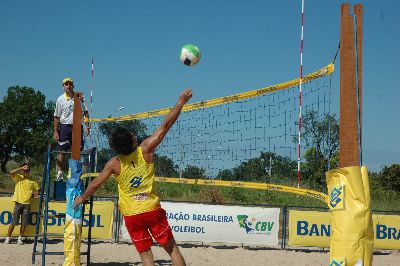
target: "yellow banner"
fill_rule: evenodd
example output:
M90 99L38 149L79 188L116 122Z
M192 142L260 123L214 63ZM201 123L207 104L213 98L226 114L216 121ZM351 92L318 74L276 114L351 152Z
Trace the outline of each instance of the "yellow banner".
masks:
M298 78L289 81L274 85L255 90L252 90L241 93L203 101L184 105L182 112L199 109L206 108L238 101L242 100L285 89L291 87L296 86L300 83L300 79ZM170 108L166 108L157 110L117 117L84 119L87 122L105 122L126 121L130 120L147 118L160 116L168 114L172 110L171 106ZM302 82L305 83L317 78L331 74L334 70L334 64L330 64L325 67L312 73L307 75L302 78Z
M330 221L330 212L305 211L289 210L289 239L288 244L292 246L330 247L331 226ZM400 216L394 215L373 214L372 216L374 233L374 249L385 249L400 250Z
M393 215L389 215L373 214L372 219L373 217L374 230L375 236L374 243L374 247L378 249L389 249L400 250L400 216Z
M12 215L14 209L15 203L11 201L12 197L0 197L0 236L7 236L8 228L11 223ZM35 226L37 214L38 206L38 200L33 199L35 200L31 200L31 223L27 227L25 232L25 236L33 236L35 233ZM20 231L20 225L15 226L12 236L18 236ZM41 233L41 228L39 228Z
M93 205L92 224L92 238L103 239L108 239L112 238L112 229L113 221L114 203L110 201L95 201ZM65 227L65 217L56 217L60 214L65 214L66 206L65 202L49 202L49 207L48 216L49 214L47 232L50 234L60 235L60 238L63 238L64 229ZM11 197L0 197L0 236L6 236L8 228L11 223L12 213L14 208L14 204L11 200ZM33 236L35 231L35 227L38 208L38 199L31 199L31 222L26 231L26 236ZM88 205L86 207L85 214L82 225L83 227L82 237L87 238L89 222ZM16 226L12 235L17 236L19 233L19 226ZM40 222L44 222L42 218ZM43 225L41 227L41 231Z
M305 211L289 210L289 239L288 244L291 246L302 246L325 247L329 247L330 243L330 235L331 231L330 220L330 212Z

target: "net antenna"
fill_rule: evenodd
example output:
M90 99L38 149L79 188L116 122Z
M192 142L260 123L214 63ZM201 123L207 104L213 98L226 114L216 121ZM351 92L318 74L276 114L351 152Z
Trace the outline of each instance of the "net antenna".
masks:
M298 180L297 185L298 189L300 187L301 175L301 139L302 117L302 96L303 74L303 59L304 37L304 0L302 0L301 17L301 30L300 51L300 68L299 89L299 111L298 132L298 156L297 160L298 172Z

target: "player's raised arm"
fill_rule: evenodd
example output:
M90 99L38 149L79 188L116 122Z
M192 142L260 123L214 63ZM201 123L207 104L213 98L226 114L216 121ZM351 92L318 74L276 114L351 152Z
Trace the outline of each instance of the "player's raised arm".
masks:
M192 89L185 89L180 95L177 103L171 111L165 118L163 122L160 127L155 130L153 134L149 138L145 139L141 145L144 153L153 153L156 148L162 141L166 135L169 130L176 121L180 114L183 107L189 100L192 96Z

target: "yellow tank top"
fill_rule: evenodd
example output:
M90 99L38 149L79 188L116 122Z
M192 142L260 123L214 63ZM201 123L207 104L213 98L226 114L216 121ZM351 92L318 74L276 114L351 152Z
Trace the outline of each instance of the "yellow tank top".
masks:
M144 160L141 145L135 151L128 155L118 155L121 165L121 174L115 178L118 184L119 198L119 206L121 213L125 216L133 215L148 212L160 207L160 202L159 197L155 195L153 186L154 180L154 164L149 164Z

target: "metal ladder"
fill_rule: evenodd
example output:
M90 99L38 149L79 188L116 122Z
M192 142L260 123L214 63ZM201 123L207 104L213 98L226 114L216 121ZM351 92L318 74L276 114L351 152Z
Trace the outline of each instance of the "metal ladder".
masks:
M34 239L32 257L32 264L35 263L37 254L42 256L42 265L45 266L46 255L64 255L64 252L46 251L48 237L53 237L64 238L63 234L51 234L47 233L48 222L48 218L61 217L65 218L65 214L50 215L48 214L50 195L50 181L51 159L52 152L49 144L47 151L45 162L45 166L42 181L40 192L38 212L36 217L36 221ZM88 243L86 252L81 252L80 255L86 255L87 261L87 265L90 265L90 259L92 236L92 225L93 199L92 195L87 202L84 203L82 211L85 212L85 205L89 204L88 239L87 240ZM92 148L89 153L81 153L84 154L89 155L90 172L95 172L95 158L96 148ZM42 237L42 250L38 252L37 247L39 241L39 237ZM87 178L84 185L85 189L87 187L91 178ZM40 234L40 228L41 220L43 223L43 232ZM44 203L44 209L42 212L43 206Z

